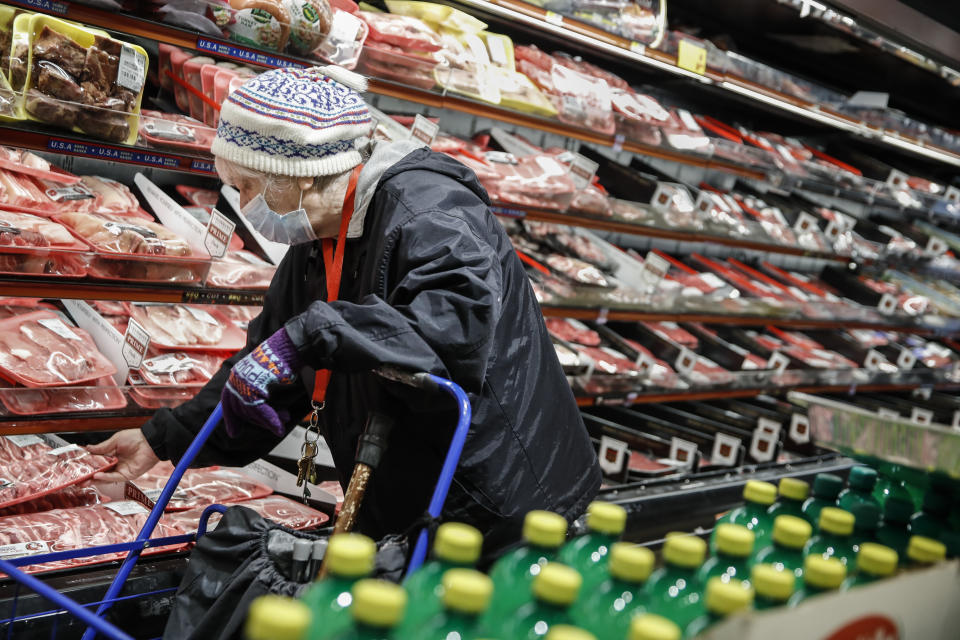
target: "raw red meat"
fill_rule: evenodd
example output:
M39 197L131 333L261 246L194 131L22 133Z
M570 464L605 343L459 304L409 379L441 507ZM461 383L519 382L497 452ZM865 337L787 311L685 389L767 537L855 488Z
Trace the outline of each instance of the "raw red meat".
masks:
M93 193L99 196L99 203L95 211L98 213L124 215L135 214L139 213L140 207L139 202L127 186L112 179L98 176L82 176L81 183Z
M88 506L109 502L109 498L101 493L94 485L74 485L39 498L0 509L0 517L69 508Z
M55 310L55 307L47 303L44 303L35 298L0 298L0 320L37 311L42 309L51 310Z
M550 333L560 339L586 346L599 347L601 343L601 339L599 334L583 325L575 321L561 318L545 318L547 328Z
M225 358L220 355L200 353L168 352L144 359L139 370L143 378L148 384L157 385L182 386L202 386L218 371Z
M605 287L609 287L613 286L600 270L594 266L585 262L572 258L556 254L552 254L546 257L546 263L552 268L558 272L563 274L576 283Z
M367 44L371 41L382 42L409 50L432 52L441 49L442 44L438 35L425 23L417 18L393 14L360 11L355 14L364 21L369 28Z
M216 503L230 503L265 497L272 493L272 489L238 472L216 467L189 469L185 472L165 510L170 511L181 511ZM156 500L174 469L170 462L160 462L133 482L152 500Z
M8 389L0 389L0 401L11 412L19 415L32 416L43 414L116 410L124 408L127 402L123 392L118 389L112 377L108 376L88 386L51 387L42 389L34 389L19 387Z
M208 275L208 283L219 287L228 288L253 289L268 289L277 267L262 260L255 255L245 251L230 251L222 259L212 262Z
M207 346L216 347L225 336L225 328L219 318L202 309L185 305L138 305L132 306L131 315L150 335L153 342L159 346L170 348Z
M549 71L554 63L554 59L548 54L544 52L534 45L516 45L514 49L515 58L517 62L524 61L528 62L537 67L546 71ZM518 71L523 71L518 67Z
M96 473L110 468L116 463L115 459L92 454L77 445L51 446L52 440L34 436L0 436L0 473L4 483L0 488L0 507L6 507L35 499L89 479ZM4 532L0 526L0 537Z
M593 347L581 346L577 348L581 354L586 356L593 360L595 364L594 373L615 374L630 374L634 375L638 374L637 368L635 363L622 354L612 349L604 347Z
M568 208L574 197L577 190L565 167L548 155L533 155L516 158L507 154L496 155L488 154L487 161L479 161L463 156L457 156L458 160L474 170L478 178L494 201L547 209L564 210Z
M576 194L568 209L571 212L606 218L612 216L612 208L608 196L599 189L589 184L587 187Z
M671 322L642 322L645 327L659 336L675 343L689 348L695 350L699 344L697 338L687 331L675 323Z
M276 523L295 530L314 529L322 526L329 521L329 517L324 513L285 497L277 495L272 495L265 497L244 501L238 505L252 509L262 516ZM180 529L186 532L193 532L197 529L204 507L200 507L189 510L173 513L165 516L164 520L175 524ZM215 512L208 520L208 529L215 525L222 516Z
M78 234L98 249L109 252L118 253L175 256L190 256L192 252L187 242L159 224L138 218L117 215L78 213L61 213L57 219L68 225Z

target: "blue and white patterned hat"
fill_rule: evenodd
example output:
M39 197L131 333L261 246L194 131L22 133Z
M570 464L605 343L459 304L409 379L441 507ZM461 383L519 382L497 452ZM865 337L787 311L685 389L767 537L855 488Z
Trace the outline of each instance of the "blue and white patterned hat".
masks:
M337 174L356 167L363 160L356 147L357 139L370 134L371 118L366 104L358 93L366 89L365 78L338 67L317 67L309 69L275 69L256 76L229 94L221 107L217 133L212 145L212 153L248 168L274 174L297 177L313 177Z

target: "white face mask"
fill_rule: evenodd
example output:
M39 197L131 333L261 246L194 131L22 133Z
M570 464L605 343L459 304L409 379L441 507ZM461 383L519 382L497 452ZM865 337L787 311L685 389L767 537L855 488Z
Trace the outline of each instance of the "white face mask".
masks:
M301 191L299 209L284 214L280 214L272 210L267 203L262 193L242 207L241 212L254 228L268 240L282 244L293 245L314 241L316 237L305 210L302 206L303 191Z

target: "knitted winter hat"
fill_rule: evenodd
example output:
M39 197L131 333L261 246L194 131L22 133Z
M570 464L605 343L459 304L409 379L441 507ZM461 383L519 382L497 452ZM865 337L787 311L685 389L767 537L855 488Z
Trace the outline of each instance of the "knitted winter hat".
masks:
M371 119L368 109L358 92L366 89L365 78L341 68L328 66L305 69L282 68L263 73L249 80L228 95L221 108L217 133L212 145L212 153L247 168L274 174L297 177L313 177L337 174L357 166L363 160L356 146L357 139L370 133Z

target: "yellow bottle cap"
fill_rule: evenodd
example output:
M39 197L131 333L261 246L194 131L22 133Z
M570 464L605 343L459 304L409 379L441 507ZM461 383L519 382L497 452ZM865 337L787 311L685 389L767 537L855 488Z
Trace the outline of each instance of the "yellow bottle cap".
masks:
M751 583L757 595L771 600L786 601L793 594L795 587L795 574L792 570L778 569L770 564L759 564L752 567L751 574Z
M354 620L370 626L391 628L398 624L403 617L407 599L406 591L398 585L384 580L364 579L357 582L352 589L353 601L351 609Z
M854 515L849 512L835 507L824 507L821 511L819 521L819 530L836 535L846 536L852 534L855 521Z
M926 564L932 564L945 560L946 549L945 545L938 541L927 537L915 535L910 538L908 545L907 552L908 558L914 562Z
M524 521L522 535L526 542L543 547L556 548L561 546L565 541L568 523L563 517L553 512L538 510L527 512Z
M329 572L335 575L347 577L361 577L369 575L373 569L376 547L374 541L364 535L353 533L335 534L331 537L327 548L324 561Z
M780 479L779 484L779 494L783 497L797 501L805 500L809 496L810 484L804 481L795 478L785 477Z
M727 523L723 523L717 526L717 532L715 540L717 550L728 555L740 557L746 557L750 555L753 549L755 534L744 526Z
M443 523L438 527L433 548L433 555L438 559L451 563L472 565L479 559L482 543L482 535L479 530L469 525L455 522Z
M705 605L708 611L717 615L727 616L750 607L753 600L753 592L751 588L743 584L740 580L732 579L726 582L718 576L709 579L706 589Z
M809 539L812 533L812 527L806 520L794 516L786 515L779 515L774 520L773 539L776 543L789 548L799 549L803 547Z
M895 550L880 544L868 542L861 543L857 558L857 569L873 575L883 577L892 575L897 570L898 559L898 555Z
M691 568L698 568L703 562L705 557L707 544L700 538L692 535L680 534L668 534L662 553L664 560L668 563L682 567Z
M744 487L743 494L744 500L763 505L770 505L775 501L777 493L777 489L773 484L766 482L754 480L749 480Z
M628 640L679 640L681 636L681 630L675 623L670 620L655 614L643 614L632 618L629 633Z
M596 640L596 636L580 628L568 625L556 625L551 627L546 635L545 640Z
M622 534L625 528L627 514L625 509L621 506L606 502L594 501L588 506L586 523L588 528L592 531L613 535L618 535Z
M821 589L834 589L840 586L846 575L846 569L842 562L835 558L827 558L817 555L811 555L806 557L804 564L804 582Z
M251 640L300 640L309 626L311 619L311 613L308 607L301 601L275 595L265 595L256 598L250 605L245 626L245 637Z
M446 608L469 614L476 614L483 613L488 607L493 591L493 584L490 578L484 574L474 570L457 568L446 571L442 577L443 593L443 601Z
M582 581L580 574L575 570L565 565L557 563L547 563L533 580L532 591L536 598L552 604L566 606L572 604L577 598Z
M653 569L655 558L653 552L645 547L623 542L616 542L611 547L609 562L609 572L613 577L630 582L641 583L647 580Z

